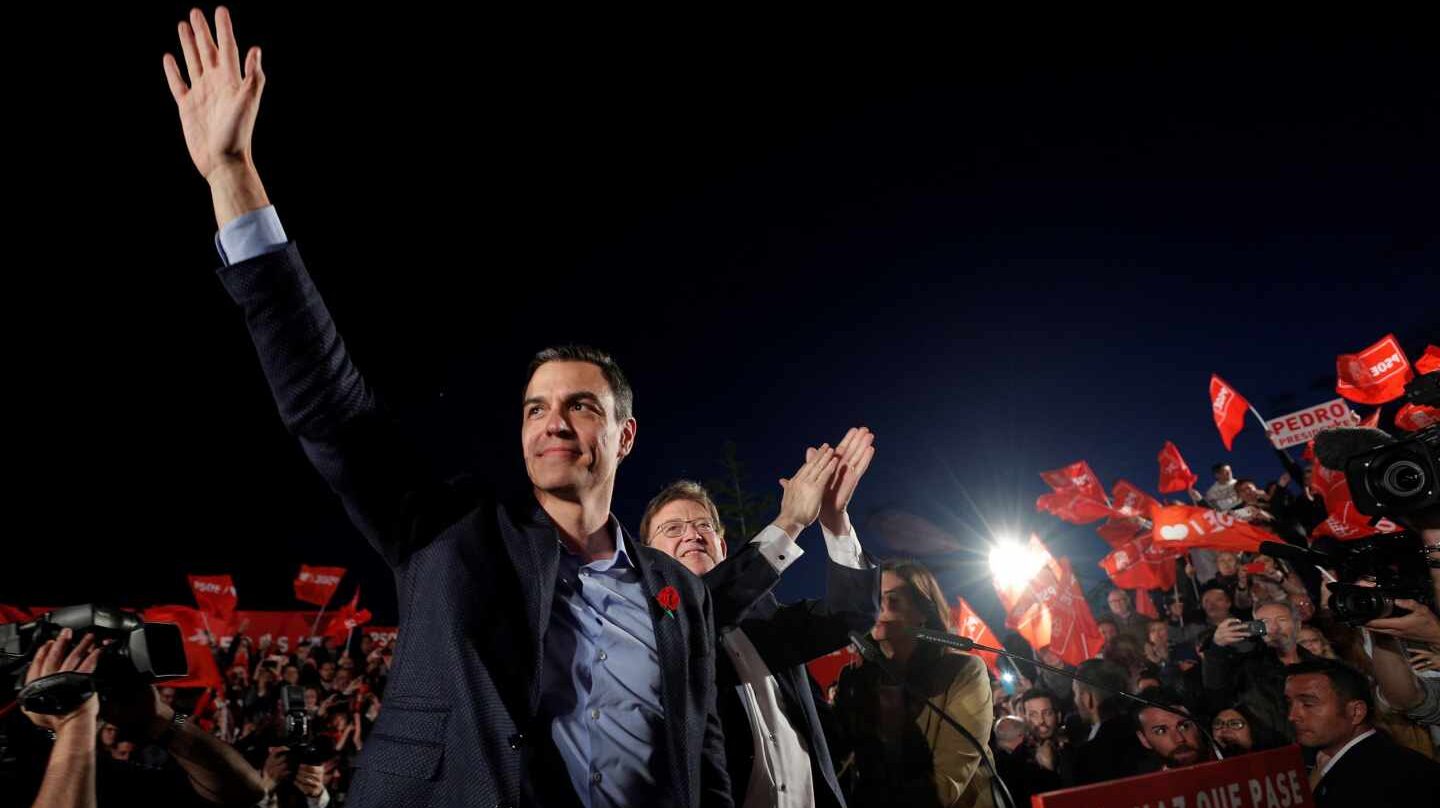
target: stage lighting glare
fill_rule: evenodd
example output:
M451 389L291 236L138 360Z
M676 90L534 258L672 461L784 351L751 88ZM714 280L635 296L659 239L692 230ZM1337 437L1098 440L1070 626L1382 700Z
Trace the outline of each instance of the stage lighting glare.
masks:
M1005 590L1014 590L1024 587L1044 565L1045 557L1019 541L1003 539L992 548L989 557L990 566L996 585Z

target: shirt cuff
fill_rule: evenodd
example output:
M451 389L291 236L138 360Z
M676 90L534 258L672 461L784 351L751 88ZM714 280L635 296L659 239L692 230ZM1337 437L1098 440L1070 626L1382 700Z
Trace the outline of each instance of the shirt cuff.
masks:
M215 244L222 260L227 266L242 262L283 248L289 242L273 205L268 205L262 208L248 212L227 223L215 236Z
M772 524L761 531L752 541L759 546L759 551L775 569L777 573L781 573L804 553L803 549L783 530Z
M869 569L873 566L865 560L858 536L852 523L850 533L837 535L832 533L822 525L821 526L830 559L837 564L851 569L860 570Z

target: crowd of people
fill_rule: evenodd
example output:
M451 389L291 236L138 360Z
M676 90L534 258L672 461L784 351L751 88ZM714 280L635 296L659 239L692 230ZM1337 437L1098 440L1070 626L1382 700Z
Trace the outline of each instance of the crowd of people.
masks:
M1437 772L1433 729L1440 720L1440 689L1410 642L1440 647L1440 618L1422 602L1400 599L1401 612L1355 627L1336 620L1318 573L1277 559L1195 551L1183 563L1183 580L1150 620L1123 589L1108 594L1100 653L1069 669L1049 647L996 678L981 658L945 647L951 602L930 570L912 561L880 561L864 550L847 508L875 455L874 434L856 426L835 443L803 448L804 462L785 481L776 518L753 536L728 536L708 491L683 479L657 493L633 534L610 513L619 466L638 447L634 392L614 359L591 347L564 345L535 354L525 379L519 435L529 488L517 498L433 479L409 450L354 363L260 179L249 144L266 78L257 48L241 55L226 9L211 22L197 9L178 27L184 64L167 55L164 65L192 162L210 185L225 289L241 310L282 419L363 535L393 570L402 614L394 652L362 636L343 647L327 640L281 652L242 635L215 650L226 685L197 696L113 681L64 711L46 711L38 700L20 712L49 739L34 745L36 807L163 804L419 806L501 805L664 806L1019 806L1034 794L1298 743L1306 752L1317 805L1424 805ZM1263 489L1221 467L1203 500L1296 544L1308 544L1308 522L1324 512L1305 481L1282 479ZM105 648L68 630L37 647L24 685L95 675ZM772 593L781 576L805 551L798 538L818 521L826 558L826 590L820 598L784 604ZM862 654L825 697L804 663L853 644ZM1420 513L1408 521L1429 552L1440 553L1440 520Z

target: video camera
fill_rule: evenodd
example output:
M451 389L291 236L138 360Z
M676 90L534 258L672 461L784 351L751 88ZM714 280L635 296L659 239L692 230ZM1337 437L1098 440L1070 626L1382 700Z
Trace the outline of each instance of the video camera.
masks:
M1377 430L1339 430L1347 434L1343 452L1331 451L1331 457L1320 458L1328 468L1343 470L1357 511L1373 517L1400 517L1440 504L1440 424L1433 424L1401 441L1395 441ZM1417 406L1440 407L1440 371L1415 377L1406 387L1405 400ZM1370 445L1351 442L1361 440L1361 436L1368 436ZM1321 452L1322 439L1317 437L1317 454ZM1343 466L1333 462L1343 459Z
M1335 552L1321 552L1284 543L1261 542L1260 552L1273 557L1335 570L1339 581L1325 584L1331 592L1329 608L1338 621L1356 626L1374 619L1408 614L1407 610L1394 604L1396 599L1410 599L1429 605L1434 599L1428 568L1423 562L1422 544L1416 534L1405 531L1365 540L1345 543ZM1354 581L1373 578L1375 586L1361 586Z
M115 690L185 676L188 672L183 639L178 625L163 623L147 623L138 614L103 605L83 604L56 609L30 622L0 625L0 678L13 676L21 707L31 712L58 715L71 712L94 693L104 700ZM86 633L94 635L97 644L106 641L93 674L62 673L44 677L23 687L24 675L36 652L45 642L58 636L64 628L70 628L76 638Z

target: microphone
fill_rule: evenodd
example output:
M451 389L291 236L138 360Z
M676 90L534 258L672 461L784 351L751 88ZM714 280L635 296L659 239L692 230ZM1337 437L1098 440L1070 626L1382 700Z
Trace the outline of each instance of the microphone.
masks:
M1395 442L1389 434L1381 430L1367 427L1343 427L1324 430L1315 436L1315 456L1322 467L1336 471L1344 471L1349 458Z
M913 636L918 640L939 645L961 651L968 652L975 648L976 642L972 639L935 630L922 628L914 630Z
M852 630L849 634L853 646L866 662L879 665L883 670L886 665L886 661L876 642L864 632Z

